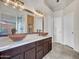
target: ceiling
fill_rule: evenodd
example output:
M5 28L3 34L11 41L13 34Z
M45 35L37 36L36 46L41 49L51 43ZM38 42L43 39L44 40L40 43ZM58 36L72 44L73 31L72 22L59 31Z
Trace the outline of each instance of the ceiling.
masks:
M47 8L49 7L45 5L44 0L23 0L25 4L26 8L28 8L32 10L35 9L33 10L38 10L42 12L44 15L52 13L51 9Z
M44 0L46 5L52 10L54 11L62 9L69 5L73 0L59 0L59 2L56 1L58 0Z
M49 14L53 12L51 11L54 11L59 10L65 7L70 4L73 0L59 0L58 4L57 1L58 0L21 0L24 1L26 7L32 10L34 10L32 9L38 10L44 13L45 14Z

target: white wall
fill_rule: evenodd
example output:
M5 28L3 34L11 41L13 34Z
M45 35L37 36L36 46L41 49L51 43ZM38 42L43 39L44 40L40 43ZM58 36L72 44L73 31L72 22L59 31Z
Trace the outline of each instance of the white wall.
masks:
M63 24L64 22L63 28L64 26L64 44L69 46L73 48L74 48L75 43L74 40L74 21L73 23L74 19L74 13L72 12L73 13L70 12L68 13L65 15L64 14Z
M74 23L74 30L75 32L74 31L75 37L75 50L79 52L79 0L76 0L75 12Z
M73 3L71 3L68 7L64 9L64 15L69 13L72 12L73 14L74 24L73 22L74 30L74 49L79 52L79 0L74 0Z
M62 22L63 18L62 20L63 16L63 10L58 10L60 11L55 11L54 14L54 42L62 43L63 45L63 29Z
M43 31L48 32L49 35L53 37L53 14L49 14L45 16L44 22L45 22L44 26L45 30Z
M74 19L75 11L76 1L73 1L72 3L65 8L62 10L64 10L63 13L63 18L64 22L63 20L64 25L63 29L64 27L64 44L65 44L75 49L75 44L74 40L75 42L74 33Z

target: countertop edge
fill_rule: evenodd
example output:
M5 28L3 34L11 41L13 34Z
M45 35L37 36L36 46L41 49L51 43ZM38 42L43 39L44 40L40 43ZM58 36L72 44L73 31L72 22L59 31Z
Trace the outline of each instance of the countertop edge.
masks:
M29 42L20 42L22 41L14 43L3 47L0 47L0 52L1 52L14 48L24 45L34 42L41 40L52 37L50 36L46 36L48 37L44 37L36 39L35 39Z

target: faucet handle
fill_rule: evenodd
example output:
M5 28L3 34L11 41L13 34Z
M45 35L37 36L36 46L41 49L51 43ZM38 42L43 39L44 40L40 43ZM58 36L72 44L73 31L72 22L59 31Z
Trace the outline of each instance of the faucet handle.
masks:
M39 32L38 28L37 31L38 32Z
M37 32L41 32L41 29L37 29Z
M39 29L39 32L41 32L41 29Z

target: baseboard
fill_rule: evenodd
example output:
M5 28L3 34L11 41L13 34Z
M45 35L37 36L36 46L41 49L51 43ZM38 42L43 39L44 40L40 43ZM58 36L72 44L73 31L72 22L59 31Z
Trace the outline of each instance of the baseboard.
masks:
M66 46L74 50L74 48L70 46L66 45L63 46Z
M79 54L79 50L75 48L73 48L69 46L62 43L56 42L53 43L58 43L63 45L66 46L67 46L72 49Z
M79 50L78 50L74 48L74 52L75 50L78 54L79 52Z
M52 42L54 43L58 43L64 45L64 43L56 42Z
M70 48L74 50L74 48L63 43L58 42L54 42L54 43L58 43L65 46Z

